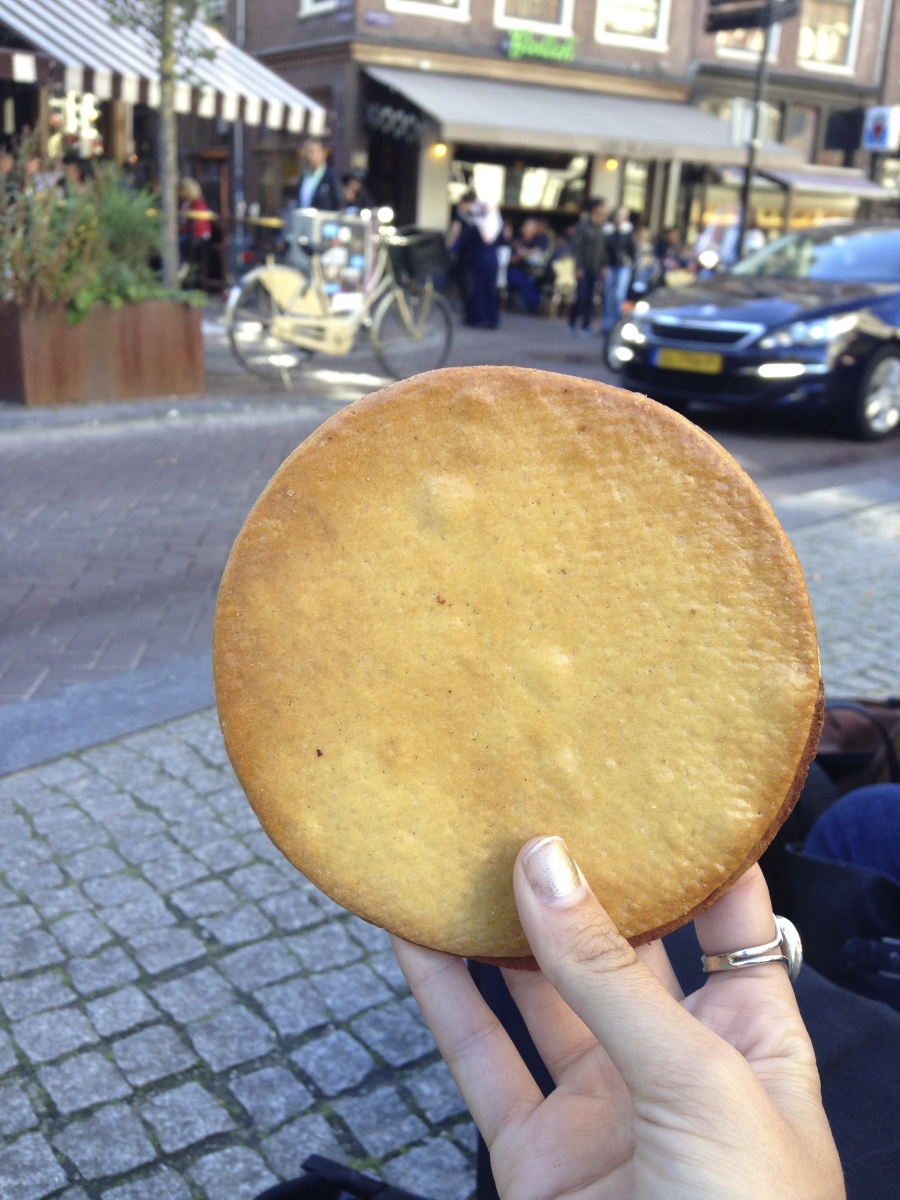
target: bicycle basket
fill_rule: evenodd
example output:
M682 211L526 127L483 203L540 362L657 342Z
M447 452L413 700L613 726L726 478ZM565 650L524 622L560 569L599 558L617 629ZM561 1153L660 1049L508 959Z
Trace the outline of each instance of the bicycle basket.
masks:
M391 236L386 243L393 271L398 283L404 285L431 278L437 273L447 268L448 260L443 234L435 232L422 232Z

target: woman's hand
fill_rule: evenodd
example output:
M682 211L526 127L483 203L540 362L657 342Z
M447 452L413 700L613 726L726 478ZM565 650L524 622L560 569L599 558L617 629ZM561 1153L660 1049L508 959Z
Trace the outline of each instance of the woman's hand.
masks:
M771 964L711 975L699 992L683 997L661 942L633 951L596 900L559 837L529 841L515 861L514 888L521 921L541 972L503 971L507 983L556 1086L545 1100L501 1025L480 996L462 960L393 939L400 965L488 1147L497 1186L503 1200L632 1200L844 1200L841 1166L822 1105L813 1051L783 965ZM755 866L694 923L704 953L717 954L770 941L776 935L771 907L761 871Z

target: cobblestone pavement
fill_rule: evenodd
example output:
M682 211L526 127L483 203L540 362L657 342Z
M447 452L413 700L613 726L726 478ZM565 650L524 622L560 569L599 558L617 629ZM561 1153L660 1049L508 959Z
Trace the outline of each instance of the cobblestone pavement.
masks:
M324 1153L436 1200L464 1200L474 1188L475 1129L397 968L386 934L340 909L287 864L263 834L229 768L214 714L206 711L0 780L0 1199L35 1200L64 1190L65 1200L248 1200L278 1180L297 1176L307 1153Z

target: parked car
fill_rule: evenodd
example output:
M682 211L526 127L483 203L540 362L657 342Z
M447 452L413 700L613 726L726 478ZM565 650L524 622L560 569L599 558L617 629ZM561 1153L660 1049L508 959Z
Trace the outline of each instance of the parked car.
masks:
M689 287L659 290L637 304L612 330L607 348L609 365L621 372L623 384L682 411L696 400L731 406L767 406L827 414L844 432L868 441L886 437L900 427L900 225L860 222L793 232L773 242L718 275Z

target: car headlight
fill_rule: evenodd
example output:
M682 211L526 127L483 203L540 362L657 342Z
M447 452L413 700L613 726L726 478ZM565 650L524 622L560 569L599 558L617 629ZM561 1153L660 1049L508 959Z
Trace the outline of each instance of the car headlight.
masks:
M772 349L791 346L814 346L827 344L836 340L857 326L859 319L859 313L854 312L808 321L795 322L762 338L758 344L761 349Z
M646 299L641 299L636 301L632 311L635 316L643 315L649 312L651 307L650 303Z
M622 342L634 344L643 344L646 340L646 336L635 322L627 321L619 330L619 338Z

